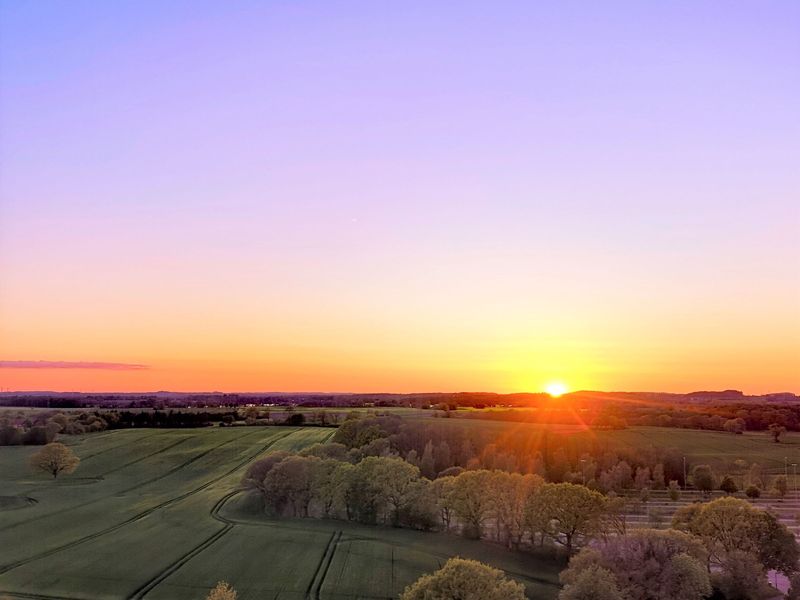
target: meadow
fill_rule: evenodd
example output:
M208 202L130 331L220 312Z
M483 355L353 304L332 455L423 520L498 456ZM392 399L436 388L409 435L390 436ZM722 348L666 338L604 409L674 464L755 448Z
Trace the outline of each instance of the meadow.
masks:
M423 573L435 570L450 556L461 555L493 564L525 584L529 597L546 600L556 597L558 564L456 536L325 521L267 519L249 510L237 487L246 465L272 450L297 450L330 437L334 430L322 428L256 427L236 428L121 430L61 438L83 461L77 471L55 481L30 470L28 459L36 447L0 447L0 592L12 598L95 600L116 598L177 600L202 598L219 579L234 582L242 600L270 598L274 600L392 598Z
M610 447L627 447L638 450L652 448L674 448L687 458L687 465L708 464L719 474L742 474L743 468L736 462L759 463L770 474L787 474L792 489L794 489L794 474L793 463L797 465L798 483L800 488L800 432L786 432L776 444L767 432L746 432L738 435L725 432L661 427L630 427L618 430L600 430L582 429L573 425L545 425L475 418L476 411L458 411L453 418L436 420L440 423L450 423L455 427L472 427L491 432L500 439L511 434L541 436L546 432L552 435L568 435L576 439L594 439L601 445L607 442ZM470 419L460 415L471 415Z

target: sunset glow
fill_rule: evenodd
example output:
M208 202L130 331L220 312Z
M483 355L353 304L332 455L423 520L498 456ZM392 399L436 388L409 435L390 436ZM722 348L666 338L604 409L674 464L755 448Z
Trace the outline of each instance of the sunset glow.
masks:
M484 391L565 393L551 378L569 379L570 389L689 391L734 388L754 393L800 390L800 324L799 77L797 3L763 7L633 3L613 18L604 3L561 8L558 3L520 3L491 7L438 5L366 4L348 8L336 4L248 3L229 8L225 3L17 3L5 3L0 26L0 387L4 390L149 391Z
M562 383L558 382L553 382L546 385L545 391L552 397L557 398L565 394L568 390L566 386Z

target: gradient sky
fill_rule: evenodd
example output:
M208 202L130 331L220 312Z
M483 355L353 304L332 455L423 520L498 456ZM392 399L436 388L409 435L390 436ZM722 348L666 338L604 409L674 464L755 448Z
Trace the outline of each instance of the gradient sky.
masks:
M564 381L570 388L683 391L734 387L752 393L800 389L800 2L769 2L29 2L5 0L0 12L0 388L16 390L170 390L539 391L551 380Z

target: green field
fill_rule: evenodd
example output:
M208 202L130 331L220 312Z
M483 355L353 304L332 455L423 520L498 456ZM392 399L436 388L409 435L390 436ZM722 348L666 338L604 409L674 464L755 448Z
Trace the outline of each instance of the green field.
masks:
M354 525L336 521L292 520L272 521L241 507L244 499L235 489L247 464L272 449L298 449L330 437L331 429L266 427L171 430L144 429L115 431L63 439L83 461L75 473L53 481L28 469L28 459L34 447L1 447L0 452L0 590L11 597L84 600L143 598L170 600L199 599L221 578L234 584L241 600L284 600L314 598L341 600L393 598L409 583L454 555L473 557L498 566L525 584L530 598L549 600L556 596L558 565L488 544L448 535Z
M594 439L601 443L608 442L609 446L626 446L633 449L662 448L675 448L686 457L688 465L709 464L719 473L736 473L742 471L735 461L744 461L748 464L758 463L772 474L788 473L791 486L793 487L793 463L797 464L798 486L800 488L800 432L788 432L782 435L779 443L775 443L767 432L749 432L739 435L715 431L653 427L631 427L621 430L589 430L581 431L571 425L545 425L463 417L447 419L438 419L436 423L444 423L456 427L473 427L490 432L502 439L509 434L539 436L547 429L552 435L568 435L573 438Z

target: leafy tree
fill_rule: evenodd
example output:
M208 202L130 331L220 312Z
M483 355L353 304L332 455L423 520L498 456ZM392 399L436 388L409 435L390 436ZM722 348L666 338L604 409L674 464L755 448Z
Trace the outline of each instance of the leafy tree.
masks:
M237 592L227 583L221 580L211 591L206 598L206 600L237 600Z
M713 563L724 569L729 556L735 552L749 552L757 558L765 570L775 569L788 574L795 572L800 552L797 542L791 532L772 514L754 507L747 501L726 496L704 504L683 507L677 511L673 519L673 526L699 536L704 542Z
M496 522L508 547L515 548L520 545L526 526L526 511L528 499L536 488L544 483L541 477L534 475L522 475L518 473L509 473L501 471L493 471L491 481L491 490L493 498L493 510Z
M661 463L657 463L653 469L652 476L653 484L653 488L657 490L661 490L665 488L665 476L664 465Z
M458 558L450 558L441 569L432 574L424 575L414 583L406 588L400 596L400 600L525 600L524 587L520 583L507 579L501 571L477 561Z
M561 580L566 584L560 600L572 600L572 596L567 595L579 581L584 581L588 593L574 596L579 599L593 597L590 593L592 580L604 581L604 586L611 598L621 597L627 600L700 600L710 595L711 587L707 571L704 565L706 553L701 540L691 535L673 530L646 530L637 530L624 536L614 536L591 547L586 547L570 560L568 569L562 573Z
M251 464L248 468L243 478L242 483L246 488L256 490L263 494L267 493L264 486L264 479L274 466L290 456L291 453L284 451L273 451L261 459Z
M757 463L753 463L750 467L748 474L748 480L749 484L757 487L762 490L766 488L766 475L763 468Z
M788 483L787 479L785 475L780 475L775 478L773 486L774 491L777 496L782 499L785 497L788 491Z
M637 467L634 481L634 485L635 489L639 490L648 489L652 487L652 482L650 474L650 467Z
M602 495L583 486L568 483L554 484L547 483L540 486L530 497L526 511L527 521L533 529L538 529L559 543L564 545L568 553L572 552L575 542L594 535L600 527L605 507L605 501Z
M772 591L767 582L766 572L755 556L748 552L735 550L728 553L723 557L721 569L715 570L711 576L714 587L722 593L725 598L740 600L763 600L772 596Z
M727 494L733 494L738 491L738 487L732 477L726 474L723 478L719 486L719 489Z
M679 501L681 493L680 487L677 480L670 480L668 488L668 492L669 496L672 501Z
M433 530L438 523L438 508L437 497L433 487L433 482L425 478L420 478L411 483L406 493L407 500L400 513L400 525L423 530Z
M714 475L710 465L696 465L692 471L692 483L696 489L702 492L705 496L714 489Z
M348 448L343 444L332 442L322 444L318 443L303 449L299 454L303 456L315 456L324 459L334 459L343 462L348 460Z
M751 484L745 489L745 493L748 498L755 499L759 498L761 496L761 492L760 488L756 486Z
M744 419L740 418L726 420L723 426L723 428L725 431L736 434L742 434L745 430L745 423Z
M356 482L358 475L355 465L348 463L340 463L332 474L332 485L334 490L335 504L343 509L347 520L355 519L357 515L359 498Z
M342 444L349 448L359 448L378 438L384 437L384 433L376 419L369 419L349 418L338 427L333 437L332 441Z
M54 442L46 445L31 456L30 463L33 468L47 472L55 479L61 474L68 474L74 472L80 463L80 459L73 453L71 449L59 442Z
M789 579L790 587L786 596L784 600L800 600L800 574L795 574Z
M464 525L464 532L466 536L478 539L482 536L483 523L488 517L492 502L489 492L489 481L491 477L491 472L484 470L467 471L456 477L451 497L454 510Z
M419 480L421 470L400 458L376 457L368 457L358 464L358 468L367 471L376 492L381 498L382 502L388 506L390 513L390 519L393 526L399 526L402 512L406 509L410 501L413 484Z
M609 570L598 565L590 565L579 572L565 576L566 570L561 576L564 586L559 595L559 600L625 600L613 574Z
M445 531L449 531L452 522L455 516L455 511L453 495L456 477L452 476L444 476L438 478L431 483L432 489L434 494L441 524Z
M311 480L312 498L317 502L320 507L322 512L322 516L326 518L332 516L337 500L337 493L335 473L340 463L340 461L334 459L326 458L312 462L311 467Z
M293 515L308 517L308 509L313 493L313 475L314 465L322 460L315 457L290 456L274 466L265 477L264 483L266 503L278 514L283 511L286 506L290 507Z
M768 431L772 438L775 443L780 443L780 437L786 432L786 428L776 423L769 424Z

